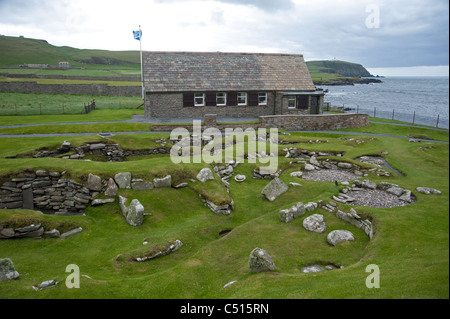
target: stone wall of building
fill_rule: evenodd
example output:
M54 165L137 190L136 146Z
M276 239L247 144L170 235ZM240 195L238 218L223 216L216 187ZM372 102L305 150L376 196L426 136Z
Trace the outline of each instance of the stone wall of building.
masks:
M272 93L268 92L268 101L267 105L261 106L203 106L183 107L183 93L147 93L147 97L145 101L145 118L199 118L203 119L204 114L216 114L218 118L243 118L248 117L250 118L262 115L267 115L274 114L274 97Z
M0 81L0 92L25 93L59 94L75 94L98 95L125 96L141 96L141 86L111 86L105 83L101 84L39 84L33 81L14 81L10 82L6 81Z
M289 131L318 130L331 130L367 126L369 123L368 118L369 118L368 114L327 114L325 115L280 115L260 116L259 118L262 126L268 128L275 127Z

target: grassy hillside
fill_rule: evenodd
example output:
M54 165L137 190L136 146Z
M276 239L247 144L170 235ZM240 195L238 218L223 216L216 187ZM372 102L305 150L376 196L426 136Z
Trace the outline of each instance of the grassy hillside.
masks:
M373 76L360 64L336 60L325 60L323 61L311 61L307 62L307 66L311 73L329 73L346 77L368 77Z
M96 50L87 50L74 48L66 46L58 47L50 44L44 40L16 37L0 36L0 65L17 65L26 63L39 64L47 64L56 65L61 61L68 61L74 66L79 66L88 67L93 64L100 65L120 65L139 66L139 51L118 51ZM88 63L81 63L76 61L87 61Z

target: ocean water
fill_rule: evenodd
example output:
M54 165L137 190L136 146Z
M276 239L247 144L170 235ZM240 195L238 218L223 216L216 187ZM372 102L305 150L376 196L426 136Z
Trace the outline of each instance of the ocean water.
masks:
M384 83L358 84L351 86L317 86L329 90L325 95L325 102L330 102L332 106L344 107L346 112L357 113L365 113L380 118L392 119L411 123L427 125L442 128L449 128L449 77L387 77L381 79Z

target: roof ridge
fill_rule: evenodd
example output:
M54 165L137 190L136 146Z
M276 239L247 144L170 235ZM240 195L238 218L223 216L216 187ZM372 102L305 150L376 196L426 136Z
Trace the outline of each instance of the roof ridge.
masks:
M143 53L158 54L208 54L215 55L213 54L222 55L251 55L272 56L290 56L303 57L303 54L297 53L269 53L247 52L233 52L213 51L143 51Z

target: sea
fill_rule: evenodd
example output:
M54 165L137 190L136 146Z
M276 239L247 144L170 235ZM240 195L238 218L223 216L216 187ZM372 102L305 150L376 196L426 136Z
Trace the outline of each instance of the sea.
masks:
M324 103L328 102L332 106L341 108L347 113L365 113L377 118L384 119L392 119L405 122L449 129L449 76L444 77L385 77L379 79L383 82L381 83L360 84L340 86L332 86L322 85L317 87L328 91L325 95ZM326 103L324 107L324 112L327 111Z

